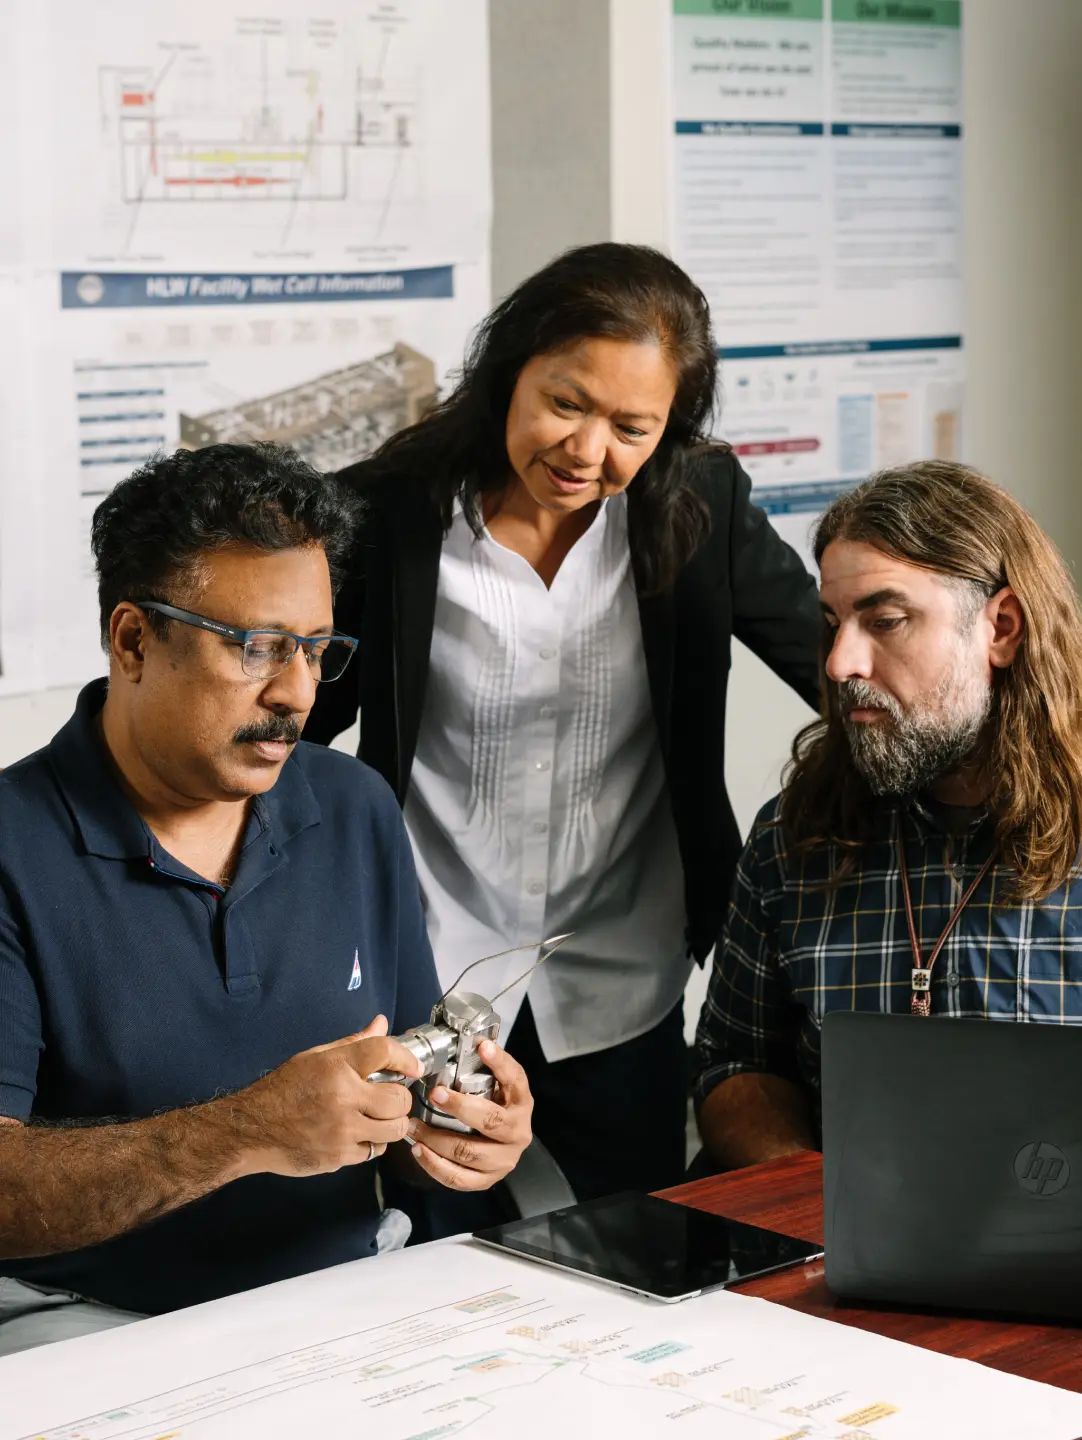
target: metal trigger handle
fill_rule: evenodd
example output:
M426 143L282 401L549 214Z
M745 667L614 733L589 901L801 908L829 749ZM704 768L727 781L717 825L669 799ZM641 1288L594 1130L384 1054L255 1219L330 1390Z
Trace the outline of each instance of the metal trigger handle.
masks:
M390 1070L373 1072L367 1076L368 1083L396 1083L409 1087L427 1075L434 1073L451 1060L457 1045L457 1034L444 1025L429 1022L394 1038L418 1059L422 1067L422 1076L412 1077Z

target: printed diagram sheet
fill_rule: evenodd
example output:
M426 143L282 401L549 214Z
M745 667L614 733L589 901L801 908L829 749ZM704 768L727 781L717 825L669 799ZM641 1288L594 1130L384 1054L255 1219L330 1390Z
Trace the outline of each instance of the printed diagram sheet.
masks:
M389 436L419 418L461 359L469 329L487 308L487 277L481 264L378 272L376 277L401 288L320 299L313 286L337 277L338 272L285 272L279 293L261 294L258 284L269 276L234 274L230 299L208 305L190 286L207 278L197 271L186 275L188 286L158 284L162 276L101 274L102 301L86 305L71 286L72 304L60 303L55 275L34 283L28 308L38 319L31 371L34 394L50 397L51 424L41 427L32 449L34 464L49 480L43 487L54 554L62 560L50 582L54 642L48 649L47 682L54 685L85 682L101 667L89 539L91 516L105 495L155 450L268 440L289 446L319 470L336 471L366 456Z
M0 1440L271 1440L322 1431L392 1440L472 1440L597 1435L758 1440L1070 1440L1082 1433L1082 1397L725 1292L671 1306L619 1294L457 1241L349 1265L118 1330L0 1360Z
M58 0L10 0L0 6L0 127L10 141L0 158L0 462L21 480L0 492L0 695L81 683L103 672L89 542L92 512L113 487L157 451L269 440L293 447L316 468L332 472L364 458L391 434L420 417L460 365L471 330L489 309L488 238L491 208L486 0L277 0L255 8L236 0L115 0L101 8Z
M66 0L35 0L22 8L23 44L47 72L51 104L39 103L23 140L38 161L28 175L32 214L43 218L27 252L61 270L103 266L275 269L279 260L306 268L397 266L473 258L484 248L489 208L477 204L478 135L488 120L483 7L424 0L331 0L314 7L305 0L275 0L265 8L226 0L177 6L138 0L112 0L104 7L73 5Z

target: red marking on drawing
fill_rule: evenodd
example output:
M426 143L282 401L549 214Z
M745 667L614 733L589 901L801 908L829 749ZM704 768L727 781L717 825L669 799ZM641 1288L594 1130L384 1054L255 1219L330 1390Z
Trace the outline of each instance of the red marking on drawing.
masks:
M259 176L234 175L222 177L205 176L193 177L168 177L164 180L165 185L182 186L198 185L229 186L236 188L290 183L285 179Z

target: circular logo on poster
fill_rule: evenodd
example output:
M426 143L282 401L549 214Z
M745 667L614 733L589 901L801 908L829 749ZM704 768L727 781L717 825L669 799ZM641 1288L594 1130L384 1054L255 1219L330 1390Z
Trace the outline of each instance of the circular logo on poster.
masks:
M102 278L96 274L83 274L76 283L76 293L81 302L87 305L95 305L103 298L105 286Z
M1022 1147L1015 1156L1013 1168L1015 1177L1020 1187L1028 1193L1045 1199L1063 1190L1070 1180L1070 1164L1064 1152L1050 1142L1034 1141Z

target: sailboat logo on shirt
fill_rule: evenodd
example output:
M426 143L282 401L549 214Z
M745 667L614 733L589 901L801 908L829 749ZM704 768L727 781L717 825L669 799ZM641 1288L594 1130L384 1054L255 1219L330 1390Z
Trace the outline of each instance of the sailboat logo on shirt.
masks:
M353 964L351 975L347 988L348 991L354 991L360 989L362 985L362 974L359 962L359 951L355 949Z

